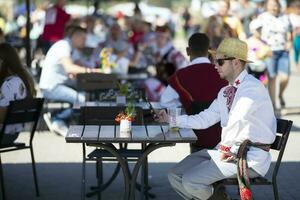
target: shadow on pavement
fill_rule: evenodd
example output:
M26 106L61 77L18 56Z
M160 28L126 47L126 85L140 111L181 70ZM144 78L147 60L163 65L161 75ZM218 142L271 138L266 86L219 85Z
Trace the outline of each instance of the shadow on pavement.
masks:
M35 196L35 192L33 182L31 164L4 164L4 174L7 197L8 200L15 200L19 199L26 200L34 199L39 200L61 200L66 199L79 200L81 191L80 187L81 177L81 163L37 163L37 170L41 196L39 198ZM279 171L278 178L279 190L281 199L293 200L300 199L299 183L300 177L300 162L283 162ZM167 171L176 163L149 163L149 182L152 187L151 192L156 194L157 196L156 200L170 199L175 200L179 200L181 199L172 189L167 180ZM109 188L105 190L102 197L106 200L121 200L123 192L123 180L120 173L117 178ZM253 189L255 199L273 199L272 189L268 186L257 187L256 185ZM92 163L87 163L87 188L96 183L95 172L95 165ZM104 163L104 176L106 180L114 169L115 164L111 163ZM237 198L237 188L229 187L228 192L232 197ZM86 199L97 199L95 197Z

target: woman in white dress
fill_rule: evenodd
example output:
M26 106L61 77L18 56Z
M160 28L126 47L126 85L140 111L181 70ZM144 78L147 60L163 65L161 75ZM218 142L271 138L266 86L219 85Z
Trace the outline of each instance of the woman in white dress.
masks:
M17 52L10 44L6 43L2 43L0 46L0 130L2 133L2 125L5 115L7 106L9 106L10 101L18 100L26 98L33 98L36 94L33 78L22 64ZM10 144L18 137L18 133L22 130L22 125L17 124L7 126L5 130L3 135L0 135L0 140L1 144Z

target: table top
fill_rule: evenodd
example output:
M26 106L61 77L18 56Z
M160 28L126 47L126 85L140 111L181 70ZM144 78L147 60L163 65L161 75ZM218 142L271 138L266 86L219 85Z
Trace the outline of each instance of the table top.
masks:
M141 73L127 74L117 74L117 78L123 80L143 80L147 78L148 78L148 74L145 72L139 72Z
M120 132L120 126L118 125L71 125L68 131L66 138L66 142L73 143L101 143L105 142L110 143L120 142L125 143L139 143L143 142L150 143L187 143L196 142L197 138L192 129L180 129L177 131L170 131L168 125L158 125L133 125L131 132L127 133Z
M81 103L77 102L73 104L73 109L80 109L82 107L104 107L111 106L109 107L118 106L120 105L117 105L116 101L86 101L88 102ZM143 109L150 109L149 103L147 102L135 102L134 105ZM159 102L150 102L153 109L162 109L165 108L161 106Z

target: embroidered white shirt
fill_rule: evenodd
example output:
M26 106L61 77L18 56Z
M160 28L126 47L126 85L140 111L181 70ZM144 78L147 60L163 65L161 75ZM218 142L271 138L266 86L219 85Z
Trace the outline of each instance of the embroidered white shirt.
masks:
M179 99L179 96L175 89L172 88L172 86L168 85L161 96L160 101L161 106L164 107L179 107L182 105ZM210 63L210 60L206 57L199 57L194 59L190 62L189 66L191 65L205 63Z
M27 96L27 91L24 83L20 77L16 76L8 76L3 83L0 88L0 107L5 107L9 106L10 101L18 100L23 99ZM22 124L15 124L11 125L7 125L5 130L5 134L10 134L14 133L19 132L21 131L23 127ZM2 126L0 126L1 130Z
M203 129L211 126L220 121L221 121L222 131L221 140L220 144L231 147L231 152L236 153L240 143L247 139L253 142L257 142L265 144L271 144L275 140L276 130L276 120L269 95L265 87L256 79L245 70L235 79L235 85L237 89L230 112L226 106L226 99L223 95L224 90L227 86L221 89L217 97L210 106L209 108L198 114L189 116L183 115L177 118L176 124L180 127L184 128ZM251 147L247 155L248 166L252 168L261 175L265 175L267 172L271 162L271 154L265 151L254 147ZM219 157L211 157L216 162L222 162Z

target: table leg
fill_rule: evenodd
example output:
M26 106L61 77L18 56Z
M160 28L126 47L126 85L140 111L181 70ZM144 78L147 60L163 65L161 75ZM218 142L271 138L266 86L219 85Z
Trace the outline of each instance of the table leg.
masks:
M143 153L138 159L138 160L135 165L133 171L131 179L130 190L130 194L129 199L131 200L135 200L135 190L136 180L138 175L139 169L149 154L153 151L157 149L162 147L173 146L176 144L174 143L157 143L159 144L150 143L145 149Z
M98 143L96 144L89 144L90 146L94 146L102 148L106 150L116 157L116 158L120 164L121 168L122 168L124 179L125 184L125 189L124 200L126 200L129 198L130 184L130 180L129 169L124 158L120 155L118 151L115 147L115 146L111 144Z

